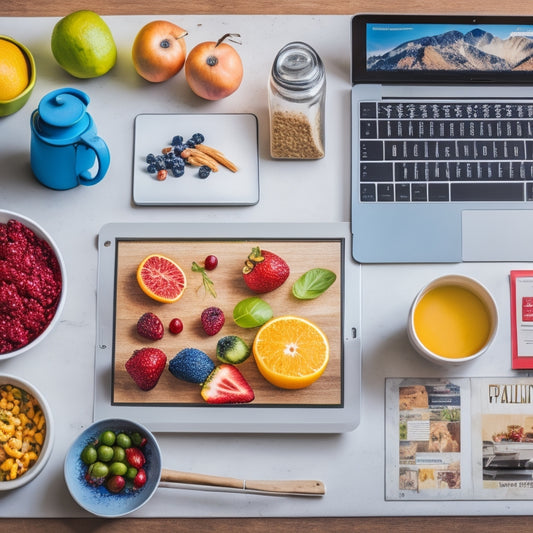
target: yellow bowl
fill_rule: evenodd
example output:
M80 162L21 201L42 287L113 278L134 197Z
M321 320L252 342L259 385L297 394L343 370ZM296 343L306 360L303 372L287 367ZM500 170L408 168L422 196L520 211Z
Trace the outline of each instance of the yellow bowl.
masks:
M34 58L28 48L14 39L8 36L0 35L0 39L2 39L13 43L22 51L27 61L29 73L29 82L25 89L16 97L9 100L0 100L0 117L12 114L21 109L27 102L33 90L36 79L36 70Z

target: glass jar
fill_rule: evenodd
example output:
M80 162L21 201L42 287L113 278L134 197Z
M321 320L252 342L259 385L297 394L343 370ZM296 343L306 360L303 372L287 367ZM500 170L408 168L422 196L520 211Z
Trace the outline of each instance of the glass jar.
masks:
M273 63L269 83L270 143L271 157L279 159L319 159L325 156L325 99L326 79L324 66L316 51L304 42L290 42L279 51Z

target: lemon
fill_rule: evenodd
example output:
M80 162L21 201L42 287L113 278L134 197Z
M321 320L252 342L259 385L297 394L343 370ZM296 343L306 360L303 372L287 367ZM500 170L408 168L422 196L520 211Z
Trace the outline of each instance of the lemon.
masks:
M95 12L88 10L81 10L72 13L59 20L53 30L51 40L52 53L60 66L70 74L79 78L92 78L100 76L106 73L116 64L117 50L111 31L103 19Z
M13 43L4 39L0 39L0 100L5 101L13 99L23 92L29 82L29 74L26 59L20 48Z

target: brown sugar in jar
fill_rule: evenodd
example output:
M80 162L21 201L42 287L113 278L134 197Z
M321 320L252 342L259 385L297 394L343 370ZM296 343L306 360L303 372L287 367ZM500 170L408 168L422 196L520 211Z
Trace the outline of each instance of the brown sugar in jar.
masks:
M271 154L274 158L297 159L318 159L324 157L324 151L320 137L320 123L312 125L305 113L289 111L275 111L272 116L271 123Z
M313 48L303 42L291 42L279 51L274 61L269 82L270 144L271 157L281 159L319 159L325 156L325 123L324 119L325 105L325 71L322 61Z

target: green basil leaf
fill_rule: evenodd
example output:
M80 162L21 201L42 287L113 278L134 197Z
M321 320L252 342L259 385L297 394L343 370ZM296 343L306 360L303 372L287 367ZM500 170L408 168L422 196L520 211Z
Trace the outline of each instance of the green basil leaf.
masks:
M239 302L235 307L233 311L233 317L236 324L241 327L246 328L254 328L262 325L273 317L273 313L269 304L260 298L256 297L250 297Z
M321 268L314 268L303 274L293 285L292 292L295 297L299 299L313 299L317 297L327 290L332 285L336 279L336 274L329 270Z

